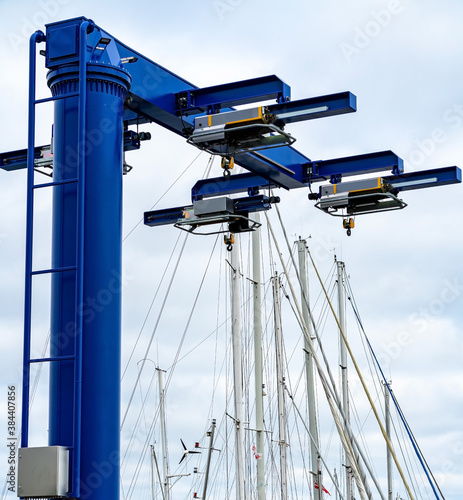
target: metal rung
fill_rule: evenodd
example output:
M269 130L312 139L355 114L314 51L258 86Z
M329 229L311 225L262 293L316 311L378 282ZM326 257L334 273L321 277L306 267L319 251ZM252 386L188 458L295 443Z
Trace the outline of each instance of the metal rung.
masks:
M41 188L45 187L56 186L70 183L74 183L78 182L78 178L74 178L72 179L67 179L58 181L48 182L50 183L37 184L33 186L33 189Z
M34 104L38 104L47 102L57 100L63 99L71 97L75 97L79 95L78 93L72 93L70 94L63 95L57 96L55 98L55 96L47 98L39 99L34 101Z
M52 273L59 272L75 271L76 270L76 266L69 266L67 267L57 268L53 268L42 270L33 271L32 270L31 275L36 275Z
M54 357L46 358L39 358L31 359L30 358L29 363L33 363L50 362L59 361L74 360L76 356L71 355L69 356Z

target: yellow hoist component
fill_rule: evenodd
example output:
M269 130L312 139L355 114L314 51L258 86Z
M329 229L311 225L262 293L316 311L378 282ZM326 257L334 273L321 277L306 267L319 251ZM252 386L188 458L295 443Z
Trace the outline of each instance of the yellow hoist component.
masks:
M229 157L224 156L221 161L221 165L222 169L224 169L223 175L226 177L230 176L230 172L234 167L234 158L233 156Z
M232 251L233 245L235 242L234 236L231 232L229 236L225 235L224 236L224 244L227 245L227 249L228 251Z
M354 220L353 218L344 218L343 221L343 228L347 230L347 235L350 236L351 234L351 229L353 229L355 225Z

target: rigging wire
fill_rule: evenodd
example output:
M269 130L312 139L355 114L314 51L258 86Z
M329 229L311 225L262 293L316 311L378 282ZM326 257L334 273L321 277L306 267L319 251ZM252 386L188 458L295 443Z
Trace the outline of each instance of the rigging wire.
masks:
M155 335L164 309L175 277L178 269L179 265L189 234L190 233L186 233L180 252L179 256L176 262L173 273L169 282L165 297L162 303L160 311L149 341L145 353L141 367L139 371L127 405L126 410L122 419L121 426L121 431L124 425L138 384L145 365L145 361L148 357L151 346Z
M403 425L399 426L400 435L399 439L399 433L396 428L394 421L393 423L395 432L397 437L398 443L407 471L411 478L415 477L410 469L414 469L414 464L412 458L414 457L410 457L410 453L408 447L402 446L402 443L406 443L408 436L405 435ZM414 483L412 478L413 487L416 493L418 487ZM416 455L415 458L416 460Z
M352 301L351 300L352 307L369 347L382 376L384 382L397 409L399 415L403 423L415 452L432 489L437 499L440 500L436 490L436 486L442 498L444 497L434 476L427 463L409 426L391 389L382 369L367 335Z
M332 414L337 426L339 435L351 462L352 469L359 493L362 499L366 499L367 498L365 489L359 473L357 461L355 458L351 443L344 430L338 414L339 405L337 409L332 394L332 389L329 385L323 371L317 355L314 350L312 339L310 337L307 327L303 321L305 335L313 354L313 359L318 371L326 396ZM288 277L288 273L281 254L277 240L272 228L267 213L266 216L268 225L272 235L272 238L279 254L281 263ZM294 301L298 310L298 314L302 317L302 312L297 301L295 292L290 281L288 281ZM289 243L286 237L286 241L289 248ZM278 207L276 207L278 213L279 215Z
M361 327L362 325L361 321L358 321L357 316L360 317L353 292L350 286L349 280L347 283L349 286L349 295L352 302L350 307L354 307L357 312L356 317L359 331L363 334L361 336L362 342L365 345L366 336ZM365 348L370 354L367 358L370 364L370 357L372 358L374 367L378 381L379 380L383 379L374 358L371 354L370 346L365 346ZM405 453L401 445L400 439L398 441L402 455L404 459L410 479L413 483L413 474L409 471L408 467L407 458L405 457ZM394 428L395 433L398 438L399 434L396 428L394 421L392 421ZM413 466L412 462L408 454L408 448L406 451L409 463ZM400 428L402 437L403 437L403 427ZM427 463L426 464L432 475L432 472ZM415 491L417 486L413 485ZM424 460L425 460L424 454L422 455ZM392 391L392 390L389 386L389 390ZM433 478L435 480L434 475Z
M311 433L299 409L295 403L292 396L288 391L288 395L293 406L302 423L312 442L316 448L319 456L335 487L340 496L341 500L344 500L344 497L337 484L337 482L331 473L327 463L324 460L320 450L317 446Z
M377 400L384 397L384 391L380 384L374 382L376 381L381 381L381 377L377 367L371 355L371 351L366 344L365 337L361 331L360 326L356 318L356 322L360 340L361 340L372 382L373 382ZM344 284L346 291L346 296L347 300L352 301L355 305L355 300L349 277L344 268ZM416 493L416 489L414 483L413 476L410 471L402 448L401 449L402 456L404 460L406 469L411 482L413 491ZM363 424L360 423L359 416L357 413L356 417L359 429L362 429L364 425L365 425L369 415L365 417ZM396 436L398 437L398 434L394 422L392 422ZM380 407L384 420L386 417L381 405ZM399 445L401 444L399 440Z
M359 368L342 327L340 324L333 307L330 301L330 306L333 316L334 317L344 341L354 366L363 388L377 421L388 447L393 457L397 467L411 500L415 500L414 499L404 475L401 467L393 450L392 445L387 435L383 425L380 419L377 411ZM327 293L312 257L310 251L308 251L309 256L313 265L321 285L327 296Z
M292 404L291 409L295 404L294 395L296 394L301 381L305 372L304 367L301 371L296 383L296 386L292 387L292 382L289 364L294 352L288 360L285 344L283 348L286 370L286 374L284 387L290 396ZM306 465L305 453L302 453L302 459L304 474L306 478L309 493L312 498L312 491L311 487L312 482L309 476L308 468ZM302 327L300 319L297 315L289 295L285 290L283 285L281 282L281 288L284 295L288 302L302 332ZM294 421L293 425L296 429L301 451L305 449L302 445L300 432L299 431L298 421L297 417ZM292 469L294 486L296 483L294 466ZM288 434L291 435L292 433L289 428L289 420L287 420L288 426ZM289 453L292 457L292 448L289 446ZM299 337L296 345L300 343L300 337ZM297 496L297 490L293 493ZM309 436L310 439L313 436Z
M302 318L303 330L314 357L314 361L331 411L342 443L348 456L352 456L355 459L350 461L356 466L351 467L360 495L364 498L367 493L370 498L371 493L365 479L363 471L358 462L358 454L360 454L373 480L382 499L385 499L380 486L354 436L342 407L331 370L321 343L317 328L306 296L304 297L313 327L315 336L318 342L328 375L331 386L326 378L314 349L313 343L307 326ZM282 265L287 275L289 284L294 301L301 319L302 313L293 287L278 244L267 214L265 214L267 219L269 229ZM278 205L276 209L285 239L289 253L294 260L285 227L282 220ZM342 427L337 410L341 415L344 422L344 428ZM302 283L295 264L294 265L298 281ZM329 301L326 290L322 282L322 287L326 297ZM332 307L331 302L329 302L334 317L337 318ZM317 271L317 276L321 282L320 276Z
M158 199L150 208L149 210L153 210L175 185L180 179L196 161L204 151L200 151L199 153L190 163L178 176L162 195ZM127 239L144 220L142 217L132 228L122 240L122 244Z
M156 332L165 306L175 277L178 269L179 264L185 248L188 237L190 233L186 233L185 237L169 283L167 289L160 311L146 350L141 367L138 373L126 410L121 423L121 431L123 427L136 389L145 365L145 360L147 359L150 348ZM213 161L213 157L211 156L206 167L204 175L205 176L209 174ZM190 164L186 168L183 172L187 171L200 155L201 151ZM166 386L167 389L170 378L169 379ZM180 238L180 235L177 241L176 246ZM159 199L153 207L160 201ZM183 175L183 173L179 176ZM140 337L141 331L139 335Z
M173 364L169 370L169 374L165 386L165 392L166 394L169 386L178 361L179 356L187 333L195 310L196 305L204 284L205 278L209 269L218 239L217 237L211 253L199 287L188 318L182 337L181 341L176 353ZM174 272L169 285L163 305L164 306L168 296L172 282L176 274L178 266L187 238L186 237L180 254L175 267ZM156 415L153 419L150 430L146 438L143 450L147 447L153 431L155 422L159 411L159 406ZM138 474L141 467L142 457L141 455L137 466ZM162 306L153 334L157 328L163 307ZM130 487L132 495L134 489L134 481L132 481ZM148 353L151 342L153 337L151 337L147 352ZM140 372L142 371L144 364L143 362Z
M145 413L145 409L151 389L156 374L155 370L151 378L149 386L145 397L142 396L141 389L141 382L139 385L141 398L142 400L141 408L138 414L137 419L132 429L129 441L121 460L121 477L124 472L124 463L126 467L128 464L125 460L127 456L130 452L134 444L135 437L138 430L141 424L141 420ZM149 428L147 428L147 420L145 423L146 432L149 432Z
M159 282L159 283L145 317L138 335L124 370L122 374L121 381L123 380L131 361L142 334L144 328L146 324L150 314L153 306L163 282L166 275L171 262L175 253L175 251L182 235L180 232L175 243L172 251Z
M348 351L363 387L374 413L379 426L393 457L400 475L410 497L413 500L413 498L410 489L395 455L390 442L388 439L381 421L372 400L358 366L342 329L339 325L339 322L330 301L330 307L340 330L343 335ZM328 295L322 281L314 262L310 251L308 251L311 260L317 275L319 281L323 289L326 297ZM284 225L281 219L281 216L277 205L276 208L289 251L290 251L290 248ZM368 463L363 456L365 464L369 470L370 474L378 489L382 497L384 498L373 474L369 467ZM272 236L279 253L281 262L284 268L284 263L279 250L277 241L269 222L269 228L272 232ZM338 401L335 390L334 388L333 397ZM317 330L312 316L311 319L315 330ZM293 289L292 291L295 301L296 301L295 295ZM347 427L350 434L352 431L347 425ZM342 415L342 408L338 407L338 408ZM362 453L361 448L357 448L359 452ZM350 435L351 439L355 439L353 435ZM306 328L305 330L308 337L308 334ZM268 217L266 213L267 221L268 221ZM332 391L333 389L328 389Z

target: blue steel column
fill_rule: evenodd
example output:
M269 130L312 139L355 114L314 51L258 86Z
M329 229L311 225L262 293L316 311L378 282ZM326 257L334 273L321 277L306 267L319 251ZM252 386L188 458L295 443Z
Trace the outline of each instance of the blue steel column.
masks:
M75 396L75 385L79 386L79 370L75 374L73 361L62 361L51 365L50 390L49 445L69 446L71 461L79 455L75 450L80 447L80 498L96 500L117 500L119 496L120 388L121 244L122 212L122 192L123 104L130 82L129 74L119 68L105 64L87 63L85 93L87 98L71 97L56 100L54 115L54 181L77 178L79 182L54 187L53 212L53 236L52 267L77 266L77 272L56 273L52 278L51 330L51 357L78 355L81 343L81 409ZM54 97L79 92L79 64L64 64L48 73L48 84ZM74 437L80 434L73 426L80 421L81 441L74 443ZM85 205L79 207L78 194L81 189ZM73 471L79 470L75 463L71 463ZM83 103L84 108L79 110L79 103ZM80 420L74 413L80 411Z

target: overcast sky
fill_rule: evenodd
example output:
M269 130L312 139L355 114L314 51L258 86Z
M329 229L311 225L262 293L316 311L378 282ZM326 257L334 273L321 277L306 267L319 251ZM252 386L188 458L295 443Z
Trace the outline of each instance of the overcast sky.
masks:
M463 4L457 0L328 0L320 2L298 0L285 2L248 0L101 2L58 0L24 1L0 0L0 49L2 68L0 75L0 152L26 148L27 136L28 36L50 22L84 15L134 49L200 87L274 74L291 86L293 100L349 90L357 96L357 113L294 124L287 129L297 138L296 147L314 161L391 149L404 160L406 172L463 164ZM463 200L460 185L403 193L406 210L357 218L351 238L346 237L339 220L317 211L304 190L282 194L281 209L290 238L307 237L313 254L321 267L329 269L335 254L346 263L365 324L410 423L447 500L458 500L463 490L463 350L462 321L463 274L461 265ZM175 228L152 229L137 223L198 154L197 150L158 126L146 126L154 138L139 151L126 155L134 169L124 180L124 270L125 276L123 322L125 363L142 324L163 269L179 235ZM0 436L6 436L6 393L8 385L21 383L25 224L25 172L0 172ZM195 263L207 260L215 239L188 238L183 282L174 288L167 328L185 328L171 322L179 309L189 311L198 285L193 283ZM203 154L158 205L159 209L189 203L189 189L206 169L207 155ZM49 201L45 195L37 200L37 264L48 259L50 220ZM49 303L46 281L38 283L34 308L38 350L46 335ZM39 113L36 145L49 143L51 132L51 106L45 104ZM131 390L136 367L134 362L123 389L123 412ZM182 387L182 380L174 379L169 394L173 407L181 405L173 389ZM44 69L39 70L39 97L48 96ZM211 273L222 270L224 255L216 254ZM164 339L160 334L150 355L156 361ZM176 348L172 344L161 356L171 364ZM46 404L39 399L36 416L46 418ZM0 448L0 471L7 468L5 447ZM211 288L212 303L218 294ZM203 426L207 416L198 418ZM198 371L198 380L207 375Z

